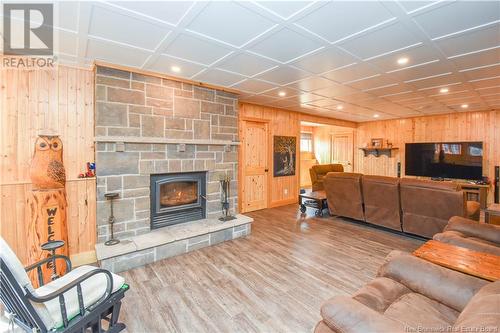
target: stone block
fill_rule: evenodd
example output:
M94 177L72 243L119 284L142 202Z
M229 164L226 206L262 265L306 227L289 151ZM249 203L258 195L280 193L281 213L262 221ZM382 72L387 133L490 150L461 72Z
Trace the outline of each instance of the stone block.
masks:
M215 169L215 160L206 160L205 162L205 166L206 170L210 170L211 171Z
M123 198L132 198L149 196L150 195L150 191L149 187L147 188L142 188L127 190L123 190Z
M171 80L163 78L162 81L162 85L168 87L169 87L177 89L181 89L182 87L182 83L178 81Z
M129 221L134 219L134 199L114 199L114 214L117 224L120 222ZM110 205L109 201L104 201L102 202L97 202L96 214L97 216L96 220L98 225L103 225L107 224L110 212Z
M168 161L169 167L169 172L181 172L181 160L170 160Z
M179 152L178 149L178 145L174 144L168 144L167 147L167 158L170 159L194 159L195 157L195 146L193 145L186 145L185 148L186 148L184 152Z
M196 158L199 159L214 159L215 157L215 153L213 152L206 152L200 151L202 152L196 152Z
M150 224L149 217L148 217L144 219L138 219L132 222L128 222L124 224L126 224L126 230L130 231L131 230L135 230L145 228L150 228Z
M139 172L138 168L139 160L139 153L133 152L96 152L96 166L97 176L119 175L124 174L138 174Z
M132 73L132 80L136 81L143 82L151 83L160 85L162 81L162 79L161 78L149 75L145 75L137 73Z
M145 99L144 92L136 90L108 87L107 90L107 100L111 102L118 102L122 103L140 105L144 105Z
M232 116L238 116L237 110L232 106L226 105L225 106L225 115Z
M219 123L219 115L214 114L212 115L211 116L211 125L213 126L217 126Z
M219 116L219 125L222 126L231 127L235 127L235 129L238 125L238 121L237 117L227 116Z
M102 179L106 179L107 191L109 192L118 191L122 189L122 176L109 176Z
M192 243L188 242L187 248L187 252L193 251L199 249L209 246L210 244L209 239L207 234L206 240L196 243ZM199 237L196 237L192 239L198 238ZM190 241L193 239L188 240Z
M174 117L185 118L200 119L200 101L196 100L188 99L180 97L174 97Z
M164 86L151 84L147 83L149 84L146 84L146 97L151 97L157 99L169 100L171 101L173 97L173 90Z
M226 134L212 133L212 139L216 140L220 140L231 141L233 140L233 135L231 134Z
M169 172L169 161L167 160L157 160L159 161L154 161L154 172L157 173L165 173Z
M174 91L174 95L176 96L188 98L193 98L193 92L191 91L187 91L176 89Z
M141 160L156 160L165 159L165 152L142 152L140 156Z
M211 89L204 88L196 86L194 87L193 88L193 97L196 99L202 100L211 101L213 102L215 99L215 91Z
M185 128L185 119L182 119L175 118L171 119L165 119L165 129L169 129L184 130Z
M236 152L230 151L232 152L223 152L223 161L224 163L233 162L235 163L238 162L238 153Z
M129 89L130 87L130 80L126 79L115 78L107 76L97 75L96 78L96 84L109 86Z
M174 139L193 139L193 133L192 131L172 130L169 129L165 130L165 138Z
M167 145L165 144L153 144L152 146L152 150L155 151L166 151L166 149Z
M106 151L107 149L106 143L104 143L100 142L96 144L96 151Z
M126 189L132 189L148 187L150 186L150 177L146 175L124 175L123 178L123 188Z
M116 126L127 127L127 106L122 104L111 103L101 102L96 102L96 126Z
M109 127L111 128L108 128L108 135L111 136L140 136L140 129L138 128L122 128L116 127L118 128L113 127Z
M149 160L151 161L140 161L139 164L139 170L140 174L150 174L155 172L155 161Z
M193 160L183 160L181 161L182 165L182 172L188 172L193 171L194 167L194 165Z
M224 105L210 102L202 101L201 104L201 112L206 113L214 114L218 114L223 115L224 113Z
M133 81L131 81L131 89L140 90L144 91L145 86L143 82Z
M218 103L226 104L230 105L234 105L235 101L234 99L227 98L225 97L217 96L215 100Z
M122 272L130 269L142 266L154 262L154 250L149 249L147 250L143 250L139 251L129 254L121 256L113 263L113 272L116 273Z
M135 209L140 211L141 210L149 210L150 208L150 198L148 197L144 197L140 198L136 198L135 201Z
M130 113L128 116L128 126L131 127L140 128L141 124L140 120L140 116L141 115L137 114Z
M148 106L142 106L130 105L128 106L130 114L131 113L145 114L149 114L148 115L152 114L152 108Z
M163 245L156 247L155 252L156 250L156 260L159 260L172 257L181 254L186 253L187 249L187 240L181 240Z
M97 85L96 88L96 93L95 91L96 97L96 101L102 101L106 100L106 87L101 85Z
M143 211L137 211L135 212L136 216L136 219L145 219L150 217L150 212L149 210L145 210Z
M221 192L220 191L220 184L217 179L217 181L213 182L208 182L207 185L207 194L212 194Z
M125 143L125 151L129 152L142 151L151 151L151 144L143 143Z
M164 121L163 123L164 117L142 115L141 120L141 130L142 136L153 137L163 137L164 135Z
M97 66L97 70L96 71L97 75L101 75L114 77L124 79L130 79L131 75L131 73L127 71L120 70L107 67L99 66Z
M219 129L218 133L225 134L237 134L238 132L238 128L234 127L226 127L220 126Z
M150 106L154 108L171 109L172 109L173 103L172 105L172 100L168 100L149 98L150 97L146 98L146 106Z
M171 108L153 107L152 110L153 115L156 115L166 117L172 117L173 115L173 111Z
M188 83L184 83L183 81L182 86L182 90L189 91L193 91L193 85Z
M231 240L233 235L233 232L232 228L228 228L218 231L214 232L210 234L210 245L213 245L221 243L225 241Z
M196 171L200 171L205 170L205 164L203 160L195 160L194 163L194 170Z
M107 134L107 128L105 127L96 126L95 129L95 135L98 136L106 136Z
M194 139L210 139L210 123L209 121L195 120L193 122L193 127Z

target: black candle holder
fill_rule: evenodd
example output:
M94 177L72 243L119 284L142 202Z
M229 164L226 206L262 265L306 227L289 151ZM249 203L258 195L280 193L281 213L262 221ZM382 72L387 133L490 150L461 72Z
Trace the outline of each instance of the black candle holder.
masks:
M230 193L230 185L231 179L229 176L225 176L225 177L220 179L221 193L221 203L223 216L218 219L221 221L228 221L236 219L237 218L231 215L230 214L230 205L229 201Z
M110 230L111 236L109 240L104 243L107 246L111 246L120 243L120 240L114 238L114 226L115 220L113 208L113 203L114 199L118 198L120 194L116 193L107 193L104 195L106 199L110 201L110 215L108 219L108 222L110 226Z

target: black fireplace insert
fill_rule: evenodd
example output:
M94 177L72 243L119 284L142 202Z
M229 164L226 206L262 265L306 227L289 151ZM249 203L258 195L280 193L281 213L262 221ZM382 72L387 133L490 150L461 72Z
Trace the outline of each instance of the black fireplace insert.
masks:
M191 221L198 220L206 218L206 172L185 172L181 173L156 174L151 176L151 229L155 229L170 225Z

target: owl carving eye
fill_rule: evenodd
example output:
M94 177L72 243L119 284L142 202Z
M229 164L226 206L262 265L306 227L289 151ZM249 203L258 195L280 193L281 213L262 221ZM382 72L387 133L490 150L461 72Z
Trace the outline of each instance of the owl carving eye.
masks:
M51 149L55 151L58 151L62 149L62 143L59 139L55 139L51 144Z
M42 142L40 145L41 148L45 148L47 146L46 143Z
M43 140L40 140L39 144L38 142L38 150L42 151L50 149L49 148L49 144Z
M56 142L52 144L52 148L57 148L58 147L58 143Z

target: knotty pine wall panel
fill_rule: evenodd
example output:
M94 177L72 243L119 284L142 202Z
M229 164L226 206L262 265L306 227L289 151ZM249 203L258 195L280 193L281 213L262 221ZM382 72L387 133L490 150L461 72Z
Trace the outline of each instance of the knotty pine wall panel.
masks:
M67 179L66 187L68 206L68 230L70 253L71 257L92 256L96 239L95 209L96 195L95 179L77 179L78 174L84 171L86 162L94 162L94 74L92 70L59 66L49 70L27 70L5 69L0 70L0 152L0 233L18 255L23 263L26 264L26 230L29 214L26 203L26 195L31 189L29 170L37 133L49 130L61 136L64 147L64 161Z
M356 141L359 147L373 138L382 138L393 143L393 147L398 147L391 158L386 156L376 157L372 156L364 157L362 150L356 149L355 154L355 170L360 173L378 175L397 176L397 162L401 161L403 177L404 169L405 143L416 142L461 141L483 141L484 154L483 161L483 175L493 179L495 165L500 165L500 110L493 111L465 112L442 115L419 117L395 120L379 121L358 124L356 132ZM490 188L488 199L489 203L493 201L493 188Z

